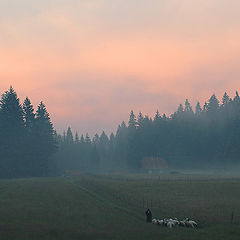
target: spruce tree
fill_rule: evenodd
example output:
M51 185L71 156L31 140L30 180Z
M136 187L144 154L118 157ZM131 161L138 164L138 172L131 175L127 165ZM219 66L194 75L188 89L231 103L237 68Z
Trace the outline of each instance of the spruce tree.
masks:
M83 144L85 143L85 140L83 134L82 134L80 138L80 143Z
M215 94L214 94L210 97L209 102L207 106L207 112L211 114L213 114L217 113L217 112L219 109L219 101L216 96Z
M68 127L67 132L66 139L66 143L69 144L73 144L73 135L70 127Z
M54 137L54 131L53 126L50 119L49 114L44 103L40 101L36 114L35 133L37 137L37 158L38 174L42 176L46 176L48 175L48 171L49 163L51 159L51 157L55 152L57 148L56 140Z
M31 103L30 99L27 96L25 100L24 99L23 108L23 113L25 128L26 128L28 132L31 132L32 131L35 119L34 109L32 104Z
M144 124L144 118L142 113L140 111L137 119L137 126L140 128L142 128Z
M24 131L23 110L16 93L11 85L9 90L4 93L1 98L0 103L0 148L1 148L0 153L0 176L7 177L16 177L21 175L24 165L22 161L24 153L23 151L24 139Z
M128 123L128 128L131 129L136 129L137 124L136 117L133 111L134 110L131 110Z
M185 106L184 111L186 116L187 115L189 117L193 116L194 113L193 112L192 107L187 98L185 101Z
M74 142L75 144L79 144L80 141L79 138L78 132L76 130Z
M225 92L222 98L222 103L221 107L223 107L223 108L227 106L228 103L229 105L230 99L227 93Z
M85 139L85 143L90 145L91 144L91 140L88 133L86 133Z
M27 176L34 176L35 172L36 172L34 167L35 151L36 137L34 134L35 115L33 106L30 100L27 96L23 104L23 114L25 129L25 139L23 148L25 153L24 160L25 164L25 171L24 175Z
M161 117L158 110L157 111L154 117L154 122L159 122L161 119Z
M198 101L195 108L195 114L196 116L200 116L200 115L202 111L202 109L199 101Z
M93 138L93 143L96 145L98 145L99 141L99 135L96 133Z

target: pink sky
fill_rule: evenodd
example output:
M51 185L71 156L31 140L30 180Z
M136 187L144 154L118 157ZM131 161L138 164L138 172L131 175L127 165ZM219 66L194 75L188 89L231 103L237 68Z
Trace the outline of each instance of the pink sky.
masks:
M47 106L56 129L61 132L70 125L75 132L92 134L104 130L108 133L116 130L117 125L123 120L127 121L130 110L139 111L153 116L157 109L162 113L170 114L176 110L177 106L188 98L194 106L198 100L203 104L214 92L220 99L226 90L232 98L240 83L240 0L210 0L206 1L198 0L131 0L127 1L117 0L43 0L39 1L25 0L0 1L0 92L3 93L12 84L22 102L27 95L35 106L42 100Z

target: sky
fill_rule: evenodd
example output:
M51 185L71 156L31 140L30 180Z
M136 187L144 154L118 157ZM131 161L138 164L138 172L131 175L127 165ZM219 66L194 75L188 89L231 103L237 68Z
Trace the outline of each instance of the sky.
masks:
M60 133L69 126L80 134L90 134L115 131L117 127L123 120L127 122L130 111L134 110L137 115L140 111L145 115L153 116L158 108L160 113L172 114L176 109L178 105L188 98L193 108L198 100L203 105L214 92L220 100L225 91L233 98L240 85L240 0L131 0L43 0L39 1L25 0L0 0L0 90L1 94L12 85L22 102L27 95L36 109L40 101L45 102L55 128Z

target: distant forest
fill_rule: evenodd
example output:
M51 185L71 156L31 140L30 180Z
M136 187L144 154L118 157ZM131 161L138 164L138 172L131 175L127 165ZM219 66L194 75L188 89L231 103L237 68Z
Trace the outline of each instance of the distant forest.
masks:
M100 137L97 133L91 140L88 134L79 138L78 133L73 134L70 127L62 135L58 135L59 150L56 155L56 165L59 171L63 172L67 169L78 169L84 171L97 171L142 170L142 159L160 158L165 160L168 164L169 168L182 169L190 168L197 169L206 170L210 167L224 170L240 164L240 98L237 91L235 96L232 100L226 92L220 102L214 93L202 107L198 101L194 110L187 98L184 104L180 104L176 111L169 116L161 115L157 110L153 119L148 116L144 116L141 112L136 116L132 110L129 117L128 124L123 122L119 125L115 134L112 133L109 137L103 131Z
M176 112L168 116L157 111L154 117L144 116L141 112L136 115L131 110L128 123L122 122L118 127L116 133L111 133L109 137L103 131L100 137L97 133L92 139L88 134L80 136L77 132L73 134L70 127L62 134L57 134L52 125L47 109L43 102L39 102L36 113L28 96L21 105L15 90L11 87L1 96L0 105L0 177L24 177L58 175L65 174L67 170L75 170L93 173L111 171L142 171L142 159L159 158L164 159L171 169L187 168L202 169L213 167L221 169L229 169L233 166L240 165L240 99L238 91L232 100L226 92L220 102L214 93L202 107L198 101L194 110L187 98L184 104L180 104Z

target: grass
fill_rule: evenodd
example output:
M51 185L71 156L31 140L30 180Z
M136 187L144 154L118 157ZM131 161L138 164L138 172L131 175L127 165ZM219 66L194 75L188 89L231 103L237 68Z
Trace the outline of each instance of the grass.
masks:
M193 175L166 175L151 177L144 175L85 175L77 177L63 178L41 178L6 180L0 180L0 239L22 240L62 240L81 239L88 240L95 239L99 240L104 239L120 240L143 239L155 240L160 238L168 240L181 239L207 239L220 239L239 240L240 232L239 224L240 220L240 180L239 176ZM151 208L154 217L161 218L167 217L192 218L199 223L199 229L188 229L182 228L168 229L145 223L144 211L147 206ZM232 210L234 213L234 224L230 223Z

